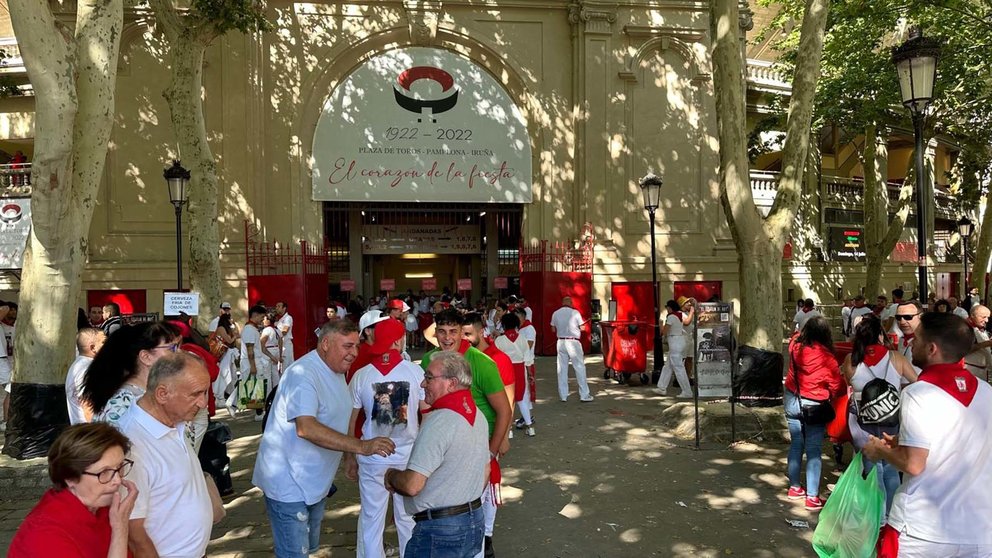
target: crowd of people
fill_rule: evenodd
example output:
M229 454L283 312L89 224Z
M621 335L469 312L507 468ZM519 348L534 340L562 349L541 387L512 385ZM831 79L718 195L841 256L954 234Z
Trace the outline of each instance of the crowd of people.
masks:
M383 535L390 502L399 539L399 556L496 556L492 540L499 498L500 462L508 453L514 429L535 437L534 403L536 399L534 356L537 333L527 301L518 297L493 302L489 308L472 308L454 296L410 297L373 300L369 309L328 304L325 324L316 330L317 348L294 360L292 317L285 302L254 304L239 327L225 301L202 333L187 315L138 324L126 324L116 303L80 311L75 358L66 374L66 405L71 426L59 438L48 457L53 486L23 522L12 544L9 556L84 555L203 556L213 524L224 516L220 491L198 454L217 402L232 417L247 406L264 429L251 482L262 490L277 557L305 556L317 549L326 499L335 492L334 477L342 463L346 477L359 483L358 557L386 557ZM568 365L574 368L581 402L591 401L579 336L586 321L567 298L548 323L558 339L560 400L568 401ZM407 347L429 347L419 366L411 361ZM246 398L245 384L265 386Z
M843 319L850 320L850 353L840 360L830 323L822 316L797 315L798 332L790 344L790 362L785 379L785 413L791 437L787 470L789 499L805 499L805 508L815 512L825 505L820 493L822 447L827 429L836 427L839 412L847 425L834 436L846 437L863 456L864 474L877 467L880 487L885 495L885 522L877 541L879 557L992 556L992 506L974 491L992 482L992 436L987 432L992 421L992 393L987 374L992 358L987 330L989 310L974 297L965 310L950 300L947 306L935 303L927 312L917 300L904 300L900 289L895 290L892 303L880 304L880 311L866 310L860 296ZM846 408L835 409L845 396L849 399ZM804 452L806 459L805 476L801 471ZM805 310L812 310L812 301L807 301Z

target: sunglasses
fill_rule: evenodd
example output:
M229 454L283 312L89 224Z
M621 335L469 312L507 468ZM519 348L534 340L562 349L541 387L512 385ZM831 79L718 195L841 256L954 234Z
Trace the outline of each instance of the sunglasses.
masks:
M894 316L895 319L901 321L908 321L919 315L919 313L915 313L917 314L900 315L898 314Z

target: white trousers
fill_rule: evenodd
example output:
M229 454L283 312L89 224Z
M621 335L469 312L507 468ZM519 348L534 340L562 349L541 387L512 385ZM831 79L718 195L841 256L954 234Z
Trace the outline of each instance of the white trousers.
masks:
M481 498L485 521L484 533L484 537L492 537L494 529L496 514L498 509L495 501L491 485L487 483ZM483 539L483 546L474 558L484 558L485 541Z
M586 398L590 396L590 392L587 382L586 371L581 344L579 340L571 339L557 339L557 367L558 389L561 400L567 399L569 391L568 380L568 366L570 362L574 368L579 392L581 398Z
M286 340L284 339L283 343L282 366L282 372L285 373L289 366L295 361L293 348L293 344L292 340Z
M523 399L517 403L517 407L520 411L521 416L525 424L529 425L533 424L531 412L533 404L530 398L530 394L529 381L524 381L524 390Z
M228 349L219 361L219 372L218 377L213 384L213 390L216 399L223 400L227 389L235 383L234 361L235 349Z
M662 370L657 386L660 390L667 390L672 379L673 371L682 391L682 395L691 395L692 391L687 374L684 362L684 357L686 345L686 339L684 335L673 335L668 338L668 351L667 358Z
M383 535L390 494L384 487L384 473L388 468L405 469L406 465L359 464L359 483L361 506L357 530L357 558L385 558ZM412 516L406 512L402 496L395 492L392 496L393 516L398 535L400 556L404 556L407 543L410 540L415 523Z
M932 542L910 536L906 533L899 533L899 549L898 554L899 558L992 558L992 545L964 545Z

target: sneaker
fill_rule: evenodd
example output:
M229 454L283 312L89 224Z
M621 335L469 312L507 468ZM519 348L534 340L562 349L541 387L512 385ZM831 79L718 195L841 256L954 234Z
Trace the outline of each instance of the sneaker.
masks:
M513 439L514 435L514 433L512 429L511 429L509 430L508 431L508 439Z
M806 497L805 502L805 509L813 511L817 511L821 510L824 506L824 500L823 500L816 496L811 497Z
M563 402L567 402L567 397L564 397L560 398L560 401Z
M228 405L226 407L229 413L229 416L233 418L236 416L237 409L234 406Z
M588 396L580 398L580 401L583 402L590 402L594 401L594 397L592 395L588 395Z
M5 421L1 422L0 423L0 432L5 432L6 430L7 425Z
M528 437L534 437L536 434L535 430L532 426L528 426L526 429L526 433Z
M657 394L663 396L667 396L667 390L659 388L654 388L653 391Z
M493 547L492 540L492 536L484 536L484 552L483 554L484 558L495 558L495 553Z
M523 418L518 418L514 423L515 428L518 429L524 429L528 426L525 422Z
M806 496L806 492L804 488L800 487L790 487L787 494L788 499L795 500L804 499Z
M680 393L677 397L680 399L691 399L694 397L693 392L689 391L691 392L684 392Z
M254 419L255 422L262 422L264 419L264 414L255 414Z

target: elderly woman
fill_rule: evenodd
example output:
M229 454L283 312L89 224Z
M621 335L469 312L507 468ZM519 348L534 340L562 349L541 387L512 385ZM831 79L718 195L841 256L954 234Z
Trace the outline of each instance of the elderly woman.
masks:
M130 448L130 441L114 427L104 422L69 426L54 442L48 454L49 474L54 487L46 492L25 519L14 536L8 554L10 558L52 557L123 558L128 554L128 522L137 494L136 486L125 478L133 463L125 457ZM126 496L121 497L121 484L126 488Z

